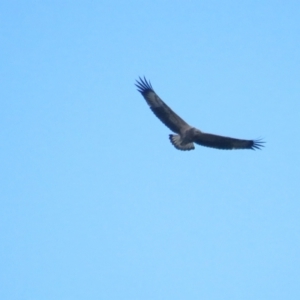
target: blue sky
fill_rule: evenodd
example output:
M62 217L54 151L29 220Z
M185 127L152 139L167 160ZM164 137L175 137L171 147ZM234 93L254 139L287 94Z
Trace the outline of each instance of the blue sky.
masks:
M1 63L0 174L1 178L0 243L0 299L173 299L299 299L300 295L300 193L299 189L300 165L299 153L300 1L123 1L1 1L0 6ZM146 75L161 98L189 123L207 132L247 139L264 138L267 146L261 151L223 151L197 146L195 151L183 152L176 150L168 140L169 131L151 112L134 85L136 78Z

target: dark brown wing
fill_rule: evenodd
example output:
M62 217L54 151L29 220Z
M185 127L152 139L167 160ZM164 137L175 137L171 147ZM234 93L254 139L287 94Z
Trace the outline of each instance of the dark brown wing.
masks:
M135 85L137 86L138 90L143 96L153 112L169 129L176 133L180 133L184 128L191 127L182 119L163 102L155 92L152 87L151 83L144 78L139 77L139 81L137 80Z
M199 131L194 137L194 142L200 145L214 148L226 150L241 149L253 149L251 150L259 149L264 146L264 142L261 140L246 140L238 139L227 137L216 135L204 133Z

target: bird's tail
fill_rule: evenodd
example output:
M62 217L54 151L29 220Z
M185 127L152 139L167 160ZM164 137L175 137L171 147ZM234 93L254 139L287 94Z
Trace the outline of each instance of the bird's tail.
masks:
M176 149L185 151L192 150L195 148L193 143L192 142L190 143L184 144L183 145L182 140L180 135L175 135L171 134L170 133L169 138L171 142L174 146Z

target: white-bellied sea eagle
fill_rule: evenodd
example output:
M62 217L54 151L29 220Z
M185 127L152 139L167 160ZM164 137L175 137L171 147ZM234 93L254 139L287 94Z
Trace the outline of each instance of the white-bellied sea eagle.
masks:
M165 104L155 92L150 82L145 79L140 78L136 83L138 90L143 96L153 112L168 128L176 134L170 134L169 138L174 147L180 150L194 150L194 143L204 146L219 149L224 149L228 150L235 149L251 149L253 150L262 148L264 143L261 139L255 140L248 140L232 138L203 132L193 127L188 124Z

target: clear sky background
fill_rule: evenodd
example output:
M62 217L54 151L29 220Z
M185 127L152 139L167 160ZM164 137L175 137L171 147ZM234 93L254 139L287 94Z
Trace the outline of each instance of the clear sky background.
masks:
M176 1L172 0L128 1L5 1L0 2L0 77L0 144L1 207L0 214L0 298L33 300L54 299L127 299L132 300L173 299L244 299L300 299L300 161L299 157L300 97L300 1L239 1ZM266 142L264 150L223 151L197 146L195 151L182 152L175 149L168 140L169 130L152 113L134 85L136 79L144 74L164 101L190 124L206 132L248 139L263 138Z

